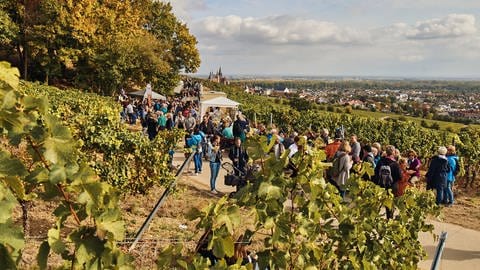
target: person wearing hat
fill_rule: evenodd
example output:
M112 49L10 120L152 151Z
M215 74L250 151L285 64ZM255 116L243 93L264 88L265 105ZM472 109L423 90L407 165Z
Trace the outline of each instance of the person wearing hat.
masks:
M450 167L446 156L447 152L447 148L443 146L440 146L437 152L439 154L432 158L428 171L426 175L427 183L427 189L436 189L436 202L439 206L443 201L444 191L447 187L447 182L448 174L450 171Z

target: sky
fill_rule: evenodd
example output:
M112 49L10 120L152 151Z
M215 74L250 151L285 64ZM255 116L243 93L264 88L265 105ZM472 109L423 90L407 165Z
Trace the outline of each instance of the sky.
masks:
M246 75L351 76L386 76L422 78L426 77L441 78L480 78L480 34L479 29L480 1L472 0L275 0L172 0L172 5L176 16L186 24L197 39L202 63L197 74L204 75L221 67L225 76Z

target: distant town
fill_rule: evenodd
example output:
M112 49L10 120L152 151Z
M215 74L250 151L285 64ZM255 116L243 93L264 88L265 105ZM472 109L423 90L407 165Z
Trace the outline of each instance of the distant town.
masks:
M480 82L471 80L439 80L423 81L386 79L337 78L311 79L314 77L284 77L255 79L251 77L229 79L222 73L221 66L217 71L209 73L208 80L224 84L231 84L240 87L247 93L282 98L301 98L325 106L349 106L353 109L357 109L399 114L407 116L421 117L431 119L458 122L467 124L474 123L480 123Z

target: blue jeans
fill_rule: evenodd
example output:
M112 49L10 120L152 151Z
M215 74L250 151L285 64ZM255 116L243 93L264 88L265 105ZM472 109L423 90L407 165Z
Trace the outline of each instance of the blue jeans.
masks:
M439 205L443 203L444 193L446 187L443 185L440 184L436 186L436 204Z
M447 182L447 186L444 190L443 200L445 203L452 204L454 203L454 197L452 188L453 182Z
M202 153L195 152L194 157L195 173L198 173L202 171Z
M220 162L210 162L211 175L210 180L210 186L211 190L214 190L215 188L216 181L220 168Z

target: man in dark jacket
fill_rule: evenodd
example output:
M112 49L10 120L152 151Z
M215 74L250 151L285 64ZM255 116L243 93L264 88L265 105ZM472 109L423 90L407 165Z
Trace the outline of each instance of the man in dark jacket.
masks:
M200 124L199 126L199 130L203 132L204 134L209 135L214 135L214 126L212 121L211 121L209 116L205 115L203 118L203 120Z
M238 137L236 137L234 146L230 149L229 156L230 159L232 160L233 164L238 170L239 171L235 170L235 175L240 176L240 171L244 176L245 174L245 167L247 163L249 158L248 154L244 148L241 144L241 139Z
M382 157L375 168L375 183L386 189L394 189L396 185L401 179L401 170L397 161L394 156L395 151L395 147L389 144L386 148L386 156ZM388 219L393 218L393 209L386 208L386 213Z
M444 192L447 186L447 180L449 171L450 173L450 168L448 160L446 156L447 148L441 145L438 150L438 155L432 158L428 171L426 175L427 183L427 189L436 189L436 201L437 205L441 204L443 200Z

